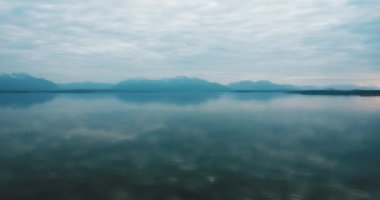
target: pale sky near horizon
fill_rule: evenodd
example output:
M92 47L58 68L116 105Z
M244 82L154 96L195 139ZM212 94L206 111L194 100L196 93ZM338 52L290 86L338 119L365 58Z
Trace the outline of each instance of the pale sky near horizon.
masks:
M48 0L18 1L0 0L0 73L23 72L42 77L58 82L96 81L113 82L135 77L158 78L177 76L192 76L222 83L226 83L240 80L270 80L276 82L303 85L321 85L349 83L363 85L380 85L380 0L374 0L205 0Z

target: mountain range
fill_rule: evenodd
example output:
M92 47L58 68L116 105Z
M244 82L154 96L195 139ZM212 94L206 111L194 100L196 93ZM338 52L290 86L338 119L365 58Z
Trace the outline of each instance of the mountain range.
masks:
M241 81L228 84L227 87L232 90L243 91L274 91L293 90L297 90L300 88L295 86L287 84L278 84L263 80L254 82L253 81L245 80L246 81Z
M228 91L227 87L223 85L196 78L180 77L170 78L158 80L135 79L129 80L124 81L117 84L111 88L112 90L123 91Z
M60 89L67 90L106 90L111 88L115 85L111 83L107 83L89 82L73 82L75 83L57 84L57 85Z
M33 76L23 73L18 73L16 74L1 74L0 77L0 91L23 91L50 90L59 90L60 88L53 82L45 79L33 77Z
M115 84L109 83L86 82L82 82L62 84L58 84L42 78L38 78L24 73L19 73L15 74L4 74L0 75L0 91L63 91L86 90L97 90L139 92L153 92L157 91L172 92L178 92L183 91L187 92L226 91L286 91L309 90L375 90L380 88L372 87L366 87L351 85L334 85L322 87L310 86L298 86L287 84L279 84L264 80L256 81L245 80L224 85L197 78L182 77L169 78L157 80L139 79L132 79L123 81Z

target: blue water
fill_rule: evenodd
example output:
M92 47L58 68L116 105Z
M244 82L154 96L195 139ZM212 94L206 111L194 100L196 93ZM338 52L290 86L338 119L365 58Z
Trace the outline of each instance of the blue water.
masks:
M262 93L155 93L67 94L28 93L4 94L0 95L0 199L9 200L16 199L61 200L106 199L112 200L135 199L156 199L175 200L179 199L210 200L215 199L258 200L333 200L380 199L380 97L311 96Z

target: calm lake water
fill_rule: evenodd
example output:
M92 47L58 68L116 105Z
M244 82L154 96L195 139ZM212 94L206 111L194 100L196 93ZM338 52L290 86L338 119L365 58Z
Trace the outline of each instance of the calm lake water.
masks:
M380 199L380 97L347 97L290 95L261 93L254 94L212 93L151 93L97 94L0 94L0 200L22 199L59 200L105 199L109 200L150 199L177 200L185 199L204 200L223 199L242 200L333 200Z

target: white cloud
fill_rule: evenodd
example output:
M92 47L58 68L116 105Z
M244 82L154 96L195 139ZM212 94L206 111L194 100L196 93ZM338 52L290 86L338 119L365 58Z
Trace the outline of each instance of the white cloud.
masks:
M379 3L353 3L347 0L296 0L292 1L264 0L243 1L221 0L206 1L202 0L185 1L171 0L158 1L154 0L123 1L119 0L88 0L80 1L64 0L54 1L41 0L32 2L22 2L0 1L0 11L4 19L0 21L1 40L5 42L0 48L0 56L13 55L30 61L30 65L24 66L11 59L0 62L0 71L6 72L12 64L17 71L37 72L45 68L44 74L66 74L56 78L69 82L71 77L78 79L85 78L65 70L65 64L72 64L80 71L92 71L92 79L103 80L102 75L97 70L108 71L107 81L137 76L150 76L161 77L175 75L199 75L204 78L223 82L232 81L241 77L253 79L266 78L284 79L288 76L314 75L312 73L336 75L343 70L366 73L379 73L379 61L366 54L371 51L380 51L367 42L368 37L366 32L354 32L365 23L372 21L379 22ZM58 63L52 59L69 60L64 63ZM31 47L26 50L25 45ZM234 76L229 77L232 72Z

